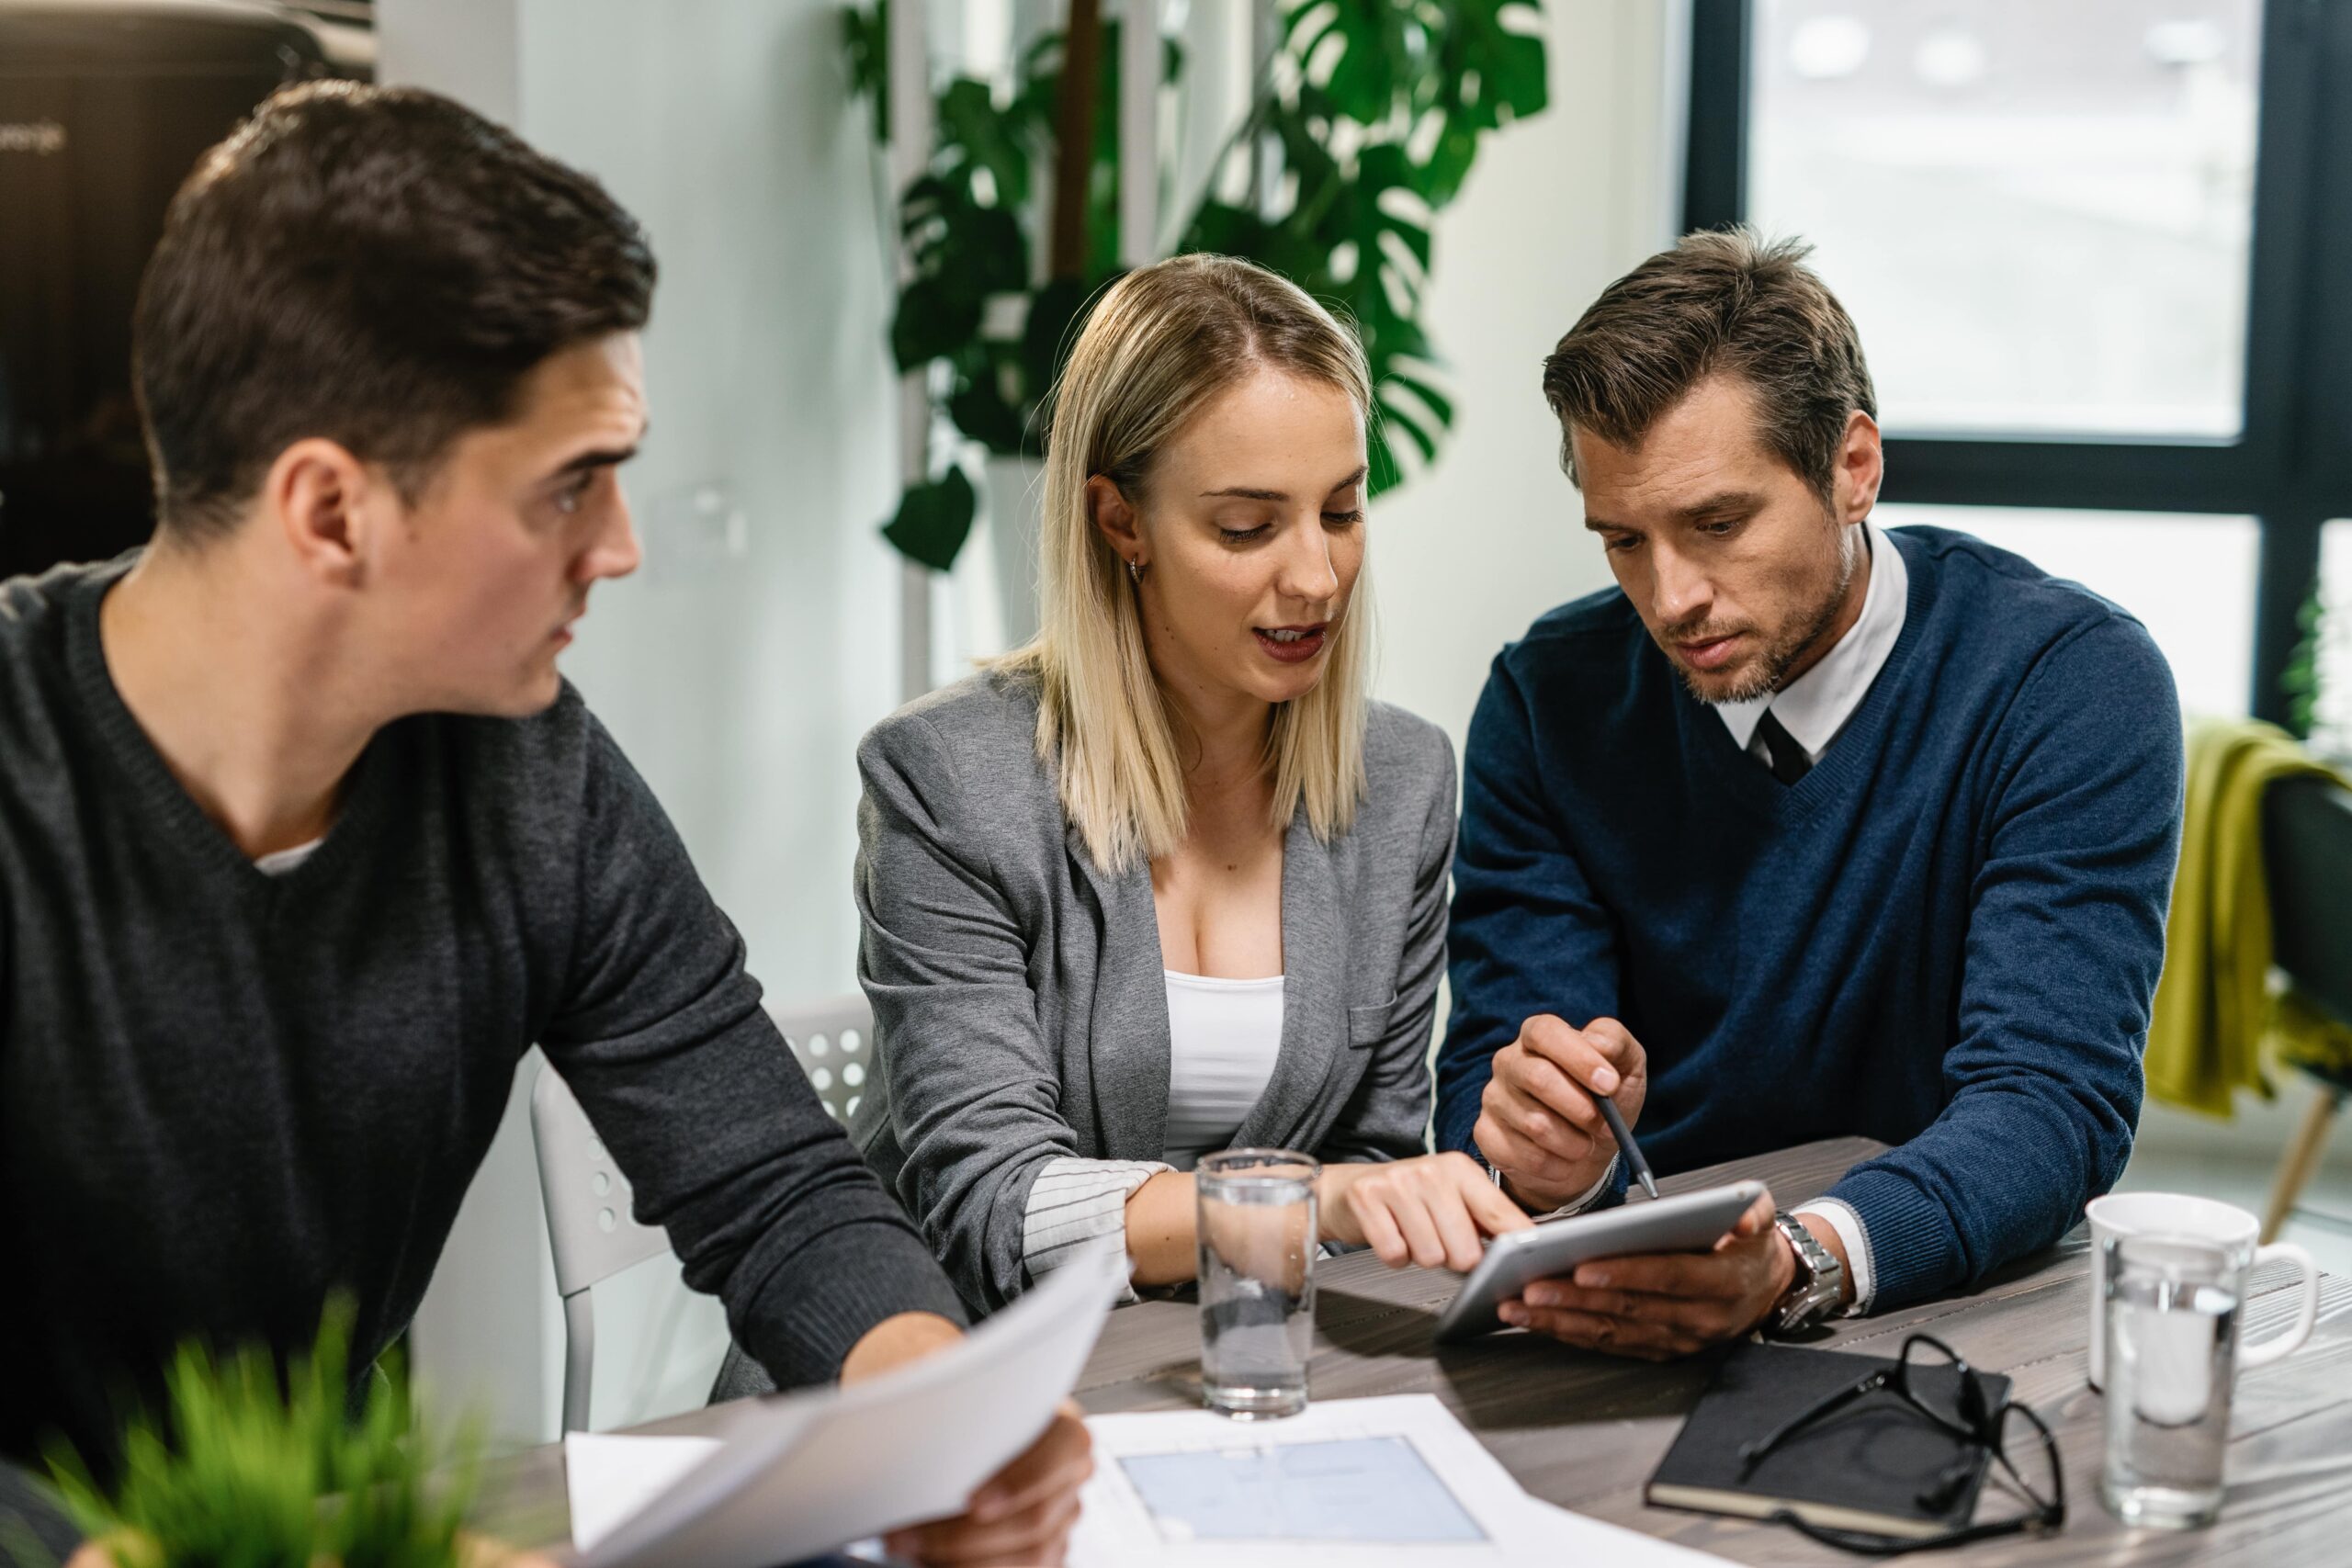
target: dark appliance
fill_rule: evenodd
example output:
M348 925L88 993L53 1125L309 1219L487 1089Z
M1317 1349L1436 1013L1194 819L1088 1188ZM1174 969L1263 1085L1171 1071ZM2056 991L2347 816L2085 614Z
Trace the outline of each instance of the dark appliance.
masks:
M313 76L361 73L330 50L312 17L258 0L0 0L0 580L66 560L104 559L147 539L153 502L130 380L130 326L138 282L170 198L198 156L278 85Z

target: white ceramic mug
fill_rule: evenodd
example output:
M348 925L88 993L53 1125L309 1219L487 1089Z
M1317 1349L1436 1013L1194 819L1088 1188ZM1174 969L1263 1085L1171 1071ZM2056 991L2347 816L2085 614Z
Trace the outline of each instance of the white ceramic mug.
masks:
M2089 1363L2089 1382L2094 1389L2103 1388L2105 1374L2106 1291L2106 1241L2112 1236L2161 1235L2190 1237L2221 1247L2233 1256L2243 1275L2264 1263L2281 1259L2294 1262L2301 1271L2301 1297L2295 1320L2287 1331L2250 1346L2241 1338L2237 1364L2240 1371L2267 1365L2292 1352L2307 1340L2316 1322L2320 1276L2308 1251L2287 1242L2257 1247L2260 1224L2252 1213L2212 1199L2187 1194L2135 1192L2107 1195L2092 1201L2086 1212L2092 1226Z

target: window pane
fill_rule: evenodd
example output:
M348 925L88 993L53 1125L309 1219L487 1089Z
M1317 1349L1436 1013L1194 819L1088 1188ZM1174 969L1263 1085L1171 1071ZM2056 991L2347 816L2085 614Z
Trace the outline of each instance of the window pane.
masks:
M1890 430L2233 435L2241 430L2260 0L1756 0L1747 213L1767 232L1801 234L1817 243L1815 263L1860 325Z
M2241 716L2249 711L2259 534L2254 518L2156 513L1882 504L1872 517L1883 527L1922 523L1964 532L2024 557L2050 574L2075 581L2128 610L2144 624L2170 665L2184 709L2190 713Z
M2327 523L2323 529L2319 612L2312 661L2316 682L2312 704L2311 739L2315 749L2337 757L2352 758L2352 518Z

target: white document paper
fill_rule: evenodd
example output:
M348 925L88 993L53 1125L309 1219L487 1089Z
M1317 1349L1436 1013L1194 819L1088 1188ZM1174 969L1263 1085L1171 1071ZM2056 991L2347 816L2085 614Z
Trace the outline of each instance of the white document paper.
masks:
M1562 1562L1589 1562L1608 1568L1732 1568L1728 1560L1584 1516L1531 1495L1525 1502L1545 1524L1551 1554L1538 1561L1555 1568Z
M600 1543L619 1525L701 1464L722 1446L718 1438L695 1436L639 1436L572 1432L563 1438L571 1502L572 1540L576 1549L585 1551Z
M700 1458L660 1485L645 1480L639 1463L673 1468L683 1462L672 1438L609 1437L589 1444L566 1443L578 1568L639 1568L691 1563L699 1568L761 1568L835 1550L844 1543L960 1512L972 1492L1036 1439L1075 1382L1127 1273L1123 1248L1114 1242L1060 1269L954 1348L856 1387L746 1402ZM638 1504L616 1520L597 1495L627 1490ZM591 1540L580 1529L582 1518L597 1518L606 1532Z
M1091 1418L1097 1465L1068 1561L1073 1568L1513 1568L1602 1562L1613 1568L1694 1568L1719 1561L1533 1500L1434 1395L1418 1394L1321 1402L1289 1420L1243 1424L1207 1411L1114 1415Z

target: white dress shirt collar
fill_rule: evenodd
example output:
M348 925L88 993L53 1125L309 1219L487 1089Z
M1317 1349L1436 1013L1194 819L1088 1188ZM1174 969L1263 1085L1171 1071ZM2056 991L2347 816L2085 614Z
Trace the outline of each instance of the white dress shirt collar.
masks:
M1863 605L1857 620L1818 662L1778 693L1739 702L1717 704L1716 707L1736 743L1744 750L1750 749L1757 726L1768 707L1813 760L1816 761L1860 705L1898 639L1907 614L1907 570L1899 549L1876 525L1864 523L1871 570Z

